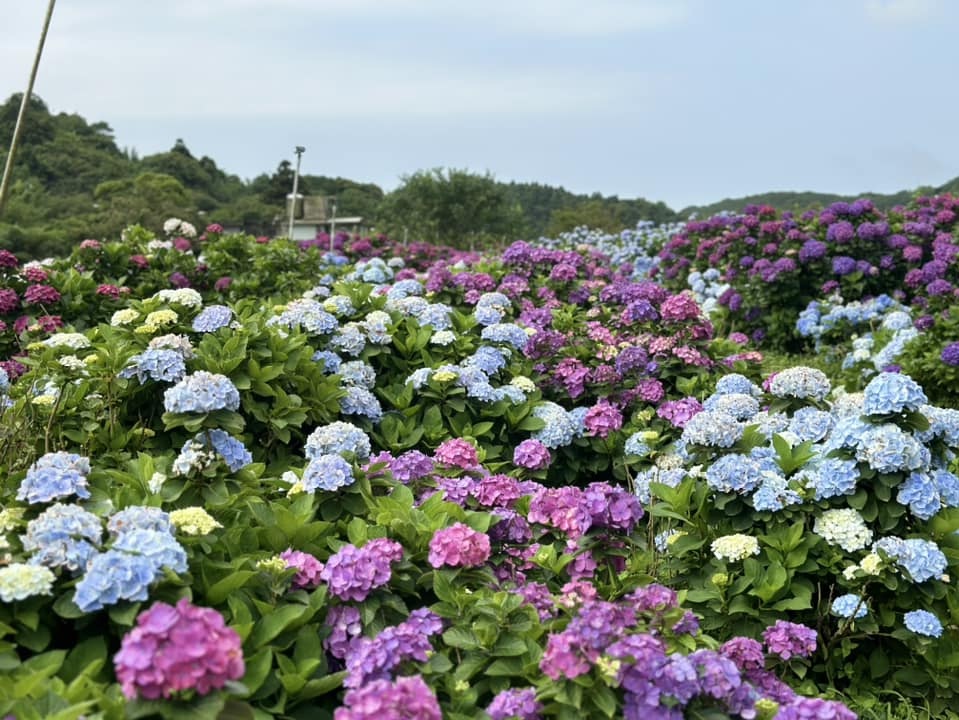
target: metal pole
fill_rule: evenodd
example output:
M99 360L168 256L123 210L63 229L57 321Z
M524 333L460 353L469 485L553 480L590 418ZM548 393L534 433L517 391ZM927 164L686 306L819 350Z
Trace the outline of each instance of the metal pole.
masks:
M293 188L289 212L288 238L293 241L294 222L294 218L298 189L298 179L301 162L301 157L306 148L302 146L296 146L295 151L297 159L294 177Z
M25 94L23 95L6 161L2 178L0 182L0 216L2 216L11 181L13 164L17 148L23 127L23 122L32 92L37 73L56 0L49 0L48 6L42 30Z
M332 213L331 217L330 240L330 253L334 252L334 244L337 206L335 196L332 199Z

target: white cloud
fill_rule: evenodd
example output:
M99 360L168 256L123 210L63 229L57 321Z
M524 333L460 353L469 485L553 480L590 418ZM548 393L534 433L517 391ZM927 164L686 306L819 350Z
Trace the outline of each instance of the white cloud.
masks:
M867 17L875 22L885 24L896 24L926 21L936 15L940 7L940 0L865 0L864 9Z

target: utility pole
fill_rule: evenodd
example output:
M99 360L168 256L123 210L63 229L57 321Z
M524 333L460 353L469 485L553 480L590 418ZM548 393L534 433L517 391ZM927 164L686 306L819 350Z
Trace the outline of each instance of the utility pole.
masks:
M291 241L293 239L295 207L296 207L298 188L298 180L301 162L301 156L305 151L305 147L301 146L295 146L295 152L297 157L292 194L290 202L289 215L288 237Z
M331 207L332 211L330 233L330 252L334 253L334 245L337 205L335 195L331 199Z
M46 14L40 38L36 52L26 91L22 98L13 135L7 156L3 174L0 184L0 217L2 217L5 204L10 187L14 159L23 127L23 122L32 93L48 30L51 20L56 0L49 0Z

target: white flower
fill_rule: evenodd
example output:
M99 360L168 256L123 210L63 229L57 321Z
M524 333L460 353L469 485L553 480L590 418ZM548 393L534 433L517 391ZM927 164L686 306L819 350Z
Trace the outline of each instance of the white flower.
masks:
M67 332L63 333L57 332L42 341L45 346L58 348L65 347L76 350L90 347L90 342L88 338L81 333L71 333Z
M742 533L719 537L711 543L711 548L716 559L727 559L731 561L743 560L751 555L758 555L760 551L758 540L754 537Z
M837 545L849 552L854 552L864 548L872 541L872 532L866 525L862 517L855 509L850 508L826 510L814 523L813 532L819 535L830 545Z
M161 490L163 485L168 478L165 474L158 472L154 472L148 484L149 491L153 494L158 494Z
M138 311L131 308L126 308L114 312L109 323L113 326L124 326L130 324L135 321L140 317L140 313Z

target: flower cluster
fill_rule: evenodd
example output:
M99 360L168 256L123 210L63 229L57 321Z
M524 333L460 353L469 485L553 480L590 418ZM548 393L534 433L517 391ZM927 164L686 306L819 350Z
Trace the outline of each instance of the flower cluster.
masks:
M31 465L17 493L17 499L26 501L31 504L43 503L73 495L84 499L90 497L86 475L91 471L89 460L76 454L61 451L44 455Z
M397 542L383 538L369 540L361 549L351 544L345 545L328 559L320 574L320 578L327 584L330 594L340 599L361 602L367 598L371 591L388 583L392 575L391 565L403 558L403 547Z

